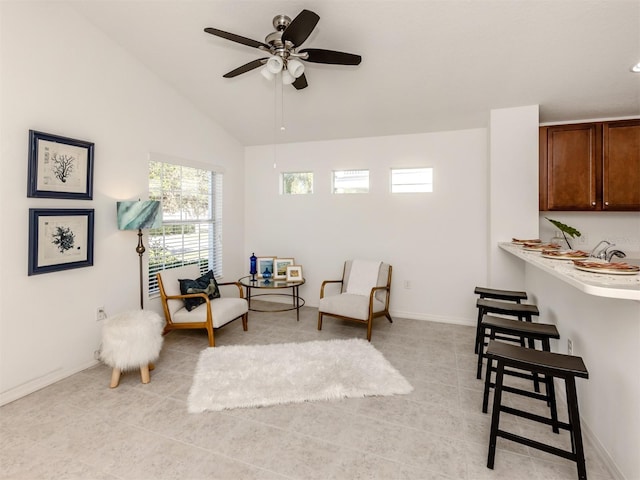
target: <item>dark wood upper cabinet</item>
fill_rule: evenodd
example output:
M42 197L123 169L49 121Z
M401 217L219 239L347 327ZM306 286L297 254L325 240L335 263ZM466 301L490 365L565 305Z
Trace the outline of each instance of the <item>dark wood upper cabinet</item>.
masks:
M540 210L579 211L625 210L632 211L640 211L640 119L610 122L600 122L540 127Z

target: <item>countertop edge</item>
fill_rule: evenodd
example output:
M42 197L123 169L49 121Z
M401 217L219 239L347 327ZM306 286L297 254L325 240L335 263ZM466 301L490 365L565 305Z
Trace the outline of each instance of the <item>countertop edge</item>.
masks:
M640 301L640 279L637 286L632 285L628 286L609 286L599 285L587 282L575 277L576 270L569 270L569 262L562 262L558 260L542 258L538 252L530 252L522 250L522 248L509 242L502 242L497 245L503 250L571 285L583 292L591 295L609 298Z

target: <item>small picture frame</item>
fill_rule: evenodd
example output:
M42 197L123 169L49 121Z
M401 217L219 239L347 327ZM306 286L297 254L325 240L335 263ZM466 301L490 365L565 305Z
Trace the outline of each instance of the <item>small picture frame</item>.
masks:
M92 200L93 183L94 143L30 130L29 135L29 155L27 197Z
M94 228L94 209L29 209L29 237L28 276L84 267L93 266Z
M286 280L289 282L300 282L303 280L302 269L302 265L288 265L286 271Z
M267 270L270 274L270 277L273 277L274 267L274 261L275 257L257 257L257 278L265 278L264 275Z
M274 258L274 279L285 280L287 276L287 266L295 264L295 260L292 258Z

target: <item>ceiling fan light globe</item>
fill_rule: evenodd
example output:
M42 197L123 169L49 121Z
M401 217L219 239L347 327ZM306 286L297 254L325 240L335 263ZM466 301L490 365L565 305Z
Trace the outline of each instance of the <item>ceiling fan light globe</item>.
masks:
M303 63L297 60L293 59L288 61L287 65L287 69L291 75L295 78L299 78L304 72L305 67Z
M268 80L272 80L274 78L274 74L269 71L268 67L264 66L260 71L263 77Z
M283 70L282 73L282 82L284 85L288 85L292 84L295 80L294 76L290 74L288 70Z
M282 70L283 66L283 59L278 56L273 56L268 59L266 63L266 67L269 71L270 73L275 74L279 73Z

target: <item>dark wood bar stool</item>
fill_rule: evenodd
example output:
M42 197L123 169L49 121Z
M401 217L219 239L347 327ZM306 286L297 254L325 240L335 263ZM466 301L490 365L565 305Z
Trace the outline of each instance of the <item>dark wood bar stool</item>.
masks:
M522 300L526 300L528 297L526 292L522 291L495 289L476 286L474 290L475 294L480 296L480 299L488 299L508 301L520 304ZM478 306L478 313L476 334L475 351L476 355L478 353L479 335L480 324L483 314Z
M481 323L483 337L489 336L490 340L495 340L497 334L506 334L528 339L541 341L543 351L550 352L550 340L561 338L555 325L535 322L526 322L493 316L485 315ZM546 395L503 386L503 391L515 393L542 400L546 400L551 409L552 418L557 421L557 412L553 380L550 376L545 379L546 387ZM496 371L492 360L481 352L478 356L478 371L481 371L483 357L487 357L487 366L485 372L485 382L482 411L487 413L490 388L496 386L491 381L491 374ZM535 392L539 392L539 378L538 374L524 373L520 371L507 370L503 373L534 381ZM554 432L558 433L557 427L554 427Z
M487 357L497 362L495 388L489 444L487 467L493 470L495 458L497 437L501 437L514 442L574 461L577 465L578 478L583 480L587 478L575 380L577 377L588 378L588 372L581 357L560 354L532 349L491 340L488 346ZM565 380L568 413L568 423L561 422L502 404L502 392L507 391L503 384L505 367L514 368L551 377L551 383L555 377ZM571 451L565 450L499 429L500 412L506 413L560 428L569 430L571 438Z
M483 317L488 314L493 314L510 316L515 317L522 321L532 322L533 316L539 316L539 311L536 305L530 304L510 303L508 302L479 298L476 303L478 310L478 322L476 334L476 344L475 351L478 355L482 355L485 344L485 338L480 327ZM502 340L514 342L519 342L523 347L525 342L520 338L515 338L510 336L500 335L495 338ZM534 348L534 344L533 340L529 340L529 347ZM480 369L477 375L478 380L482 377Z

